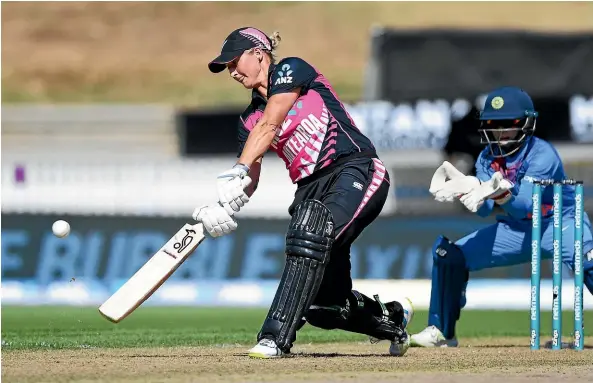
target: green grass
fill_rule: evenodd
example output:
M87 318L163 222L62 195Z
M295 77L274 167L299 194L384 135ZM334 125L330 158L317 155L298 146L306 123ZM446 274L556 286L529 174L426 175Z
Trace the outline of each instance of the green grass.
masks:
M27 307L3 306L2 311L2 350L27 349L102 348L189 346L234 344L247 345L253 343L267 311L260 309L222 308L194 308L176 307L170 308L142 307L119 324L113 324L101 317L96 308L80 307ZM523 337L527 343L529 320L527 311L481 311L469 310L463 312L458 327L458 337L475 338L502 337ZM366 336L336 330L327 332L307 325L298 334L298 343L310 343L364 341ZM410 328L413 333L420 330L426 325L427 311L419 311L416 315ZM551 314L545 311L542 315L542 340L550 336ZM572 311L565 311L563 319L565 337L571 335ZM593 312L586 312L584 322L593 323Z

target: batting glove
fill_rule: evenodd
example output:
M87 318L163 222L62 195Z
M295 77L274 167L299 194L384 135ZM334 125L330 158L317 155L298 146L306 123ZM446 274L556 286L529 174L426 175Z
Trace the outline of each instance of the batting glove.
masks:
M237 164L231 169L221 174L217 177L217 187L219 202L230 215L240 211L241 208L250 200L245 190L252 182L251 178L247 175L249 171L249 167L241 164Z
M220 204L216 203L217 204L207 205L196 208L192 216L197 221L203 223L205 230L213 237L219 237L228 234L237 229L238 225L233 216L228 214L228 213Z

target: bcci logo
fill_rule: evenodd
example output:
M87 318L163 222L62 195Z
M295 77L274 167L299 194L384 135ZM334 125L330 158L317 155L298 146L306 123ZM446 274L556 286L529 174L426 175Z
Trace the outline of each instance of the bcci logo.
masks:
M495 109L497 109L497 110L502 108L504 104L504 101L502 97L498 96L496 97L494 97L491 102L491 106Z

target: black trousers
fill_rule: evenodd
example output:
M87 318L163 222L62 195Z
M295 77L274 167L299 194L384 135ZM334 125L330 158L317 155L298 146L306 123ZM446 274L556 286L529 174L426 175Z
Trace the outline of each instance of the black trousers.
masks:
M291 215L298 204L302 201L309 199L316 199L324 203L332 213L335 227L335 240L319 291L313 303L320 306L344 305L352 289L350 254L351 245L362 232L368 226L375 220L381 211L387 199L389 190L389 175L383 163L377 158L362 157L353 159L331 171L314 178L299 183L294 200L288 211Z

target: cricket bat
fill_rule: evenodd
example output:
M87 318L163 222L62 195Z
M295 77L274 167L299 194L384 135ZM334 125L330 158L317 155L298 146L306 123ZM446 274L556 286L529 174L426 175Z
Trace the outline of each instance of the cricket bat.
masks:
M194 225L186 224L155 254L123 285L106 301L99 308L99 312L111 322L118 323L129 315L153 294L196 249L205 238L203 224L199 223Z

